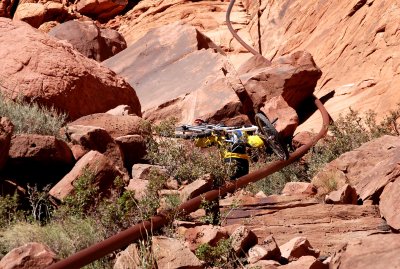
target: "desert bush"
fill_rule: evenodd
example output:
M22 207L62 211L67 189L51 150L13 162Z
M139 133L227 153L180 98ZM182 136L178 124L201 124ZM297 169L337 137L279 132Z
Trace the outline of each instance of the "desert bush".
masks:
M383 119L380 123L377 123L376 118L376 113L369 111L362 116L358 112L353 110L350 108L349 113L344 116L340 115L338 119L329 126L330 135L320 142L315 145L310 153L307 154L307 173L310 179L321 169L321 167L337 158L344 153L355 149L367 142L384 135L398 135L397 123L396 122L400 115L400 104L398 109L390 112L388 116Z
M212 246L208 244L202 244L196 249L195 254L199 259L205 262L207 266L213 267L214 266L224 268L236 268L235 263L239 261L235 256L231 246L231 241L233 241L230 238L226 239L219 240L216 246Z
M1 233L0 247L1 255L4 255L14 248L19 247L30 242L37 242L47 245L52 250L61 258L65 258L80 250L100 241L106 238L101 229L98 229L97 223L91 218L85 218L67 217L60 221L55 221L47 223L47 225L43 226L37 223L20 222L11 226L5 231ZM84 267L88 269L91 268L95 269L100 268L112 268L112 263L108 256Z
M221 157L219 149L214 147L203 149L196 147L192 141L188 141L173 138L176 120L174 119L170 119L153 126L153 137L148 142L147 150L148 149L147 159L152 163L165 167L168 176L175 178L180 183L185 182L189 183L208 173L214 175L215 179L214 183L217 185L220 184L226 180L232 172L228 164L224 163Z
M32 101L30 102L22 100L21 98L14 101L7 99L0 94L0 115L9 118L14 125L14 132L18 134L24 133L46 135L50 135L62 138L59 132L60 128L65 124L67 117L66 113L61 113L54 108L43 107Z
M24 213L19 211L19 197L17 193L13 194L15 195L10 195L0 196L0 230L9 226L16 221L19 220Z

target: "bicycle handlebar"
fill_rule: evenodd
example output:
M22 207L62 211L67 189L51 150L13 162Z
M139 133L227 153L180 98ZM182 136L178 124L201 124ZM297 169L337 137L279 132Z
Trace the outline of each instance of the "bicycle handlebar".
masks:
M240 131L247 132L254 131L258 131L258 126L252 125L253 126L235 127L230 127L224 126L212 125L206 124L208 125L191 126L193 125L184 125L177 127L177 130L188 131L196 131L200 132L213 131L220 131L231 132Z

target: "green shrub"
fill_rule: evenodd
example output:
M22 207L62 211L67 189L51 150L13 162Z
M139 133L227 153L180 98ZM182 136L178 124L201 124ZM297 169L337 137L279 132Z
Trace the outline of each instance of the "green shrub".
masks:
M216 246L212 246L208 244L202 244L196 249L195 254L199 259L203 261L209 266L215 266L225 268L235 268L234 264L236 260L234 256L234 253L231 247L231 239L223 239L218 242Z
M359 113L351 109L348 114L344 116L340 115L338 119L334 123L329 126L329 131L332 134L317 144L307 156L308 169L307 173L310 179L321 169L321 167L337 158L342 154L355 149L367 142L384 135L398 135L396 121L399 117L400 109L400 104L398 110L390 112L388 116L378 124L376 121L376 114L369 110L364 116L360 116Z
M44 227L36 223L19 222L19 223L11 226L5 231L1 233L0 247L1 255L4 255L14 248L19 247L30 242L35 242L42 243L48 246L61 258L65 258L79 251L105 239L106 238L101 229L98 229L97 223L91 218L83 218L67 217L60 221L55 221L47 223ZM109 258L106 257L98 261L89 265L84 268L91 268L95 269L102 268L112 268L112 264Z
M99 200L99 187L94 185L94 175L92 171L85 169L80 177L73 183L74 187L74 191L71 195L67 196L64 200L64 204L68 209L70 215L83 216L87 214L91 211L95 209Z
M30 134L51 135L61 138L59 131L61 127L66 123L67 115L63 113L59 113L56 109L52 108L41 107L37 103L24 101L21 99L14 101L9 100L0 94L0 115L9 118L14 125L14 132L17 134L26 133Z
M0 230L7 227L16 221L21 217L21 212L18 210L19 206L19 197L17 193L15 193L15 194L11 196L11 195L0 196Z
M230 167L225 163L221 157L219 149L214 147L203 149L196 147L192 141L172 138L174 133L174 119L170 119L157 125L153 126L153 138L149 140L147 148L148 150L147 158L152 163L165 167L168 176L175 178L180 183L185 182L189 183L197 179L203 175L209 173L215 176L215 184L218 185L224 182L229 176L232 173Z

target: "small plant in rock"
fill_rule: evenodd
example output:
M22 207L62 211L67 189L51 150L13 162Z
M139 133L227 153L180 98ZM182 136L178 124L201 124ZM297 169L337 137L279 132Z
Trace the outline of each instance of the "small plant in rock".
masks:
M208 244L202 244L196 249L195 254L199 259L203 261L209 266L213 266L225 268L236 268L235 265L236 257L234 257L234 253L231 247L231 239L223 239L218 242L216 246L212 246Z
M309 181L306 172L306 168L303 164L297 161L272 174L265 178L252 183L247 186L246 190L254 194L260 191L267 195L275 194L279 194L288 182ZM257 170L261 168L272 161L276 160L276 157L273 155L267 155L264 153L260 155L260 156L257 162L251 162L251 171Z
M31 215L34 221L36 220L43 223L49 220L55 208L54 204L50 203L49 196L50 185L44 186L43 190L39 190L36 184L32 186L28 183L27 190L28 198L31 209Z
M220 225L221 223L221 214L219 210L219 200L211 201L205 200L207 199L202 199L199 209L204 209L206 213L205 216L201 217L200 220L202 223L207 224Z
M0 94L0 115L9 118L14 125L14 133L19 134L24 133L33 134L50 135L62 138L59 132L60 128L66 123L67 115L56 110L57 109L43 107L32 101L31 102L25 101L20 98L15 101L7 99Z

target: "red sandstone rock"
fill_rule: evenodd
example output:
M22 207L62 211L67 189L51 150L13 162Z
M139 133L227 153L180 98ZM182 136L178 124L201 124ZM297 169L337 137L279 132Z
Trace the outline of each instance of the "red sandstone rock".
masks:
M49 249L49 247L39 243L29 243L17 248L12 250L1 259L0 264L0 268L5 269L41 269L49 266L53 264L58 261L54 252Z
M397 179L393 182L388 184L384 189L380 196L380 200L379 207L382 217L384 217L389 225L396 230L400 230L400 197L399 193L400 189L400 179Z
M155 259L156 260L157 268L162 269L181 268L202 269L203 267L199 259L187 248L182 244L179 240L162 236L152 236L152 248Z
M331 261L329 268L334 269L344 268L361 269L373 269L396 268L400 267L400 258L398 254L400 247L400 234L375 234L364 238L360 238L355 240L351 240L335 253Z
M193 228L189 228L185 231L184 235L185 239L185 243L193 253L201 244L207 244L211 246L216 246L219 241L223 239L227 239L228 235L226 231L218 226L206 225L201 226L197 226Z
M99 188L99 193L104 195L109 194L110 188L113 184L117 176L122 177L122 173L116 169L115 165L107 158L102 154L96 151L91 151L86 154L78 161L70 172L49 191L50 195L62 201L64 198L73 193L74 189L74 182L80 177L86 173L86 175L91 175L93 178L93 184Z
M281 255L289 261L299 260L298 259L303 256L309 256L318 257L320 251L312 248L312 247L307 238L303 237L298 237L294 238L288 242L280 246Z
M48 34L62 40L66 40L78 51L89 58L94 59L100 62L105 60L126 48L126 42L120 34L114 30L110 29L100 29L93 21L69 21L58 25L51 29Z
M137 115L141 115L140 103L133 88L121 78L115 75L115 73L78 53L70 47L50 36L34 29L24 23L10 20L5 18L0 18L0 56L1 60L0 65L0 88L3 95L10 98L18 98L33 99L41 105L52 106L69 114L69 118L73 120L82 116L99 112L104 112L121 104L131 105Z

